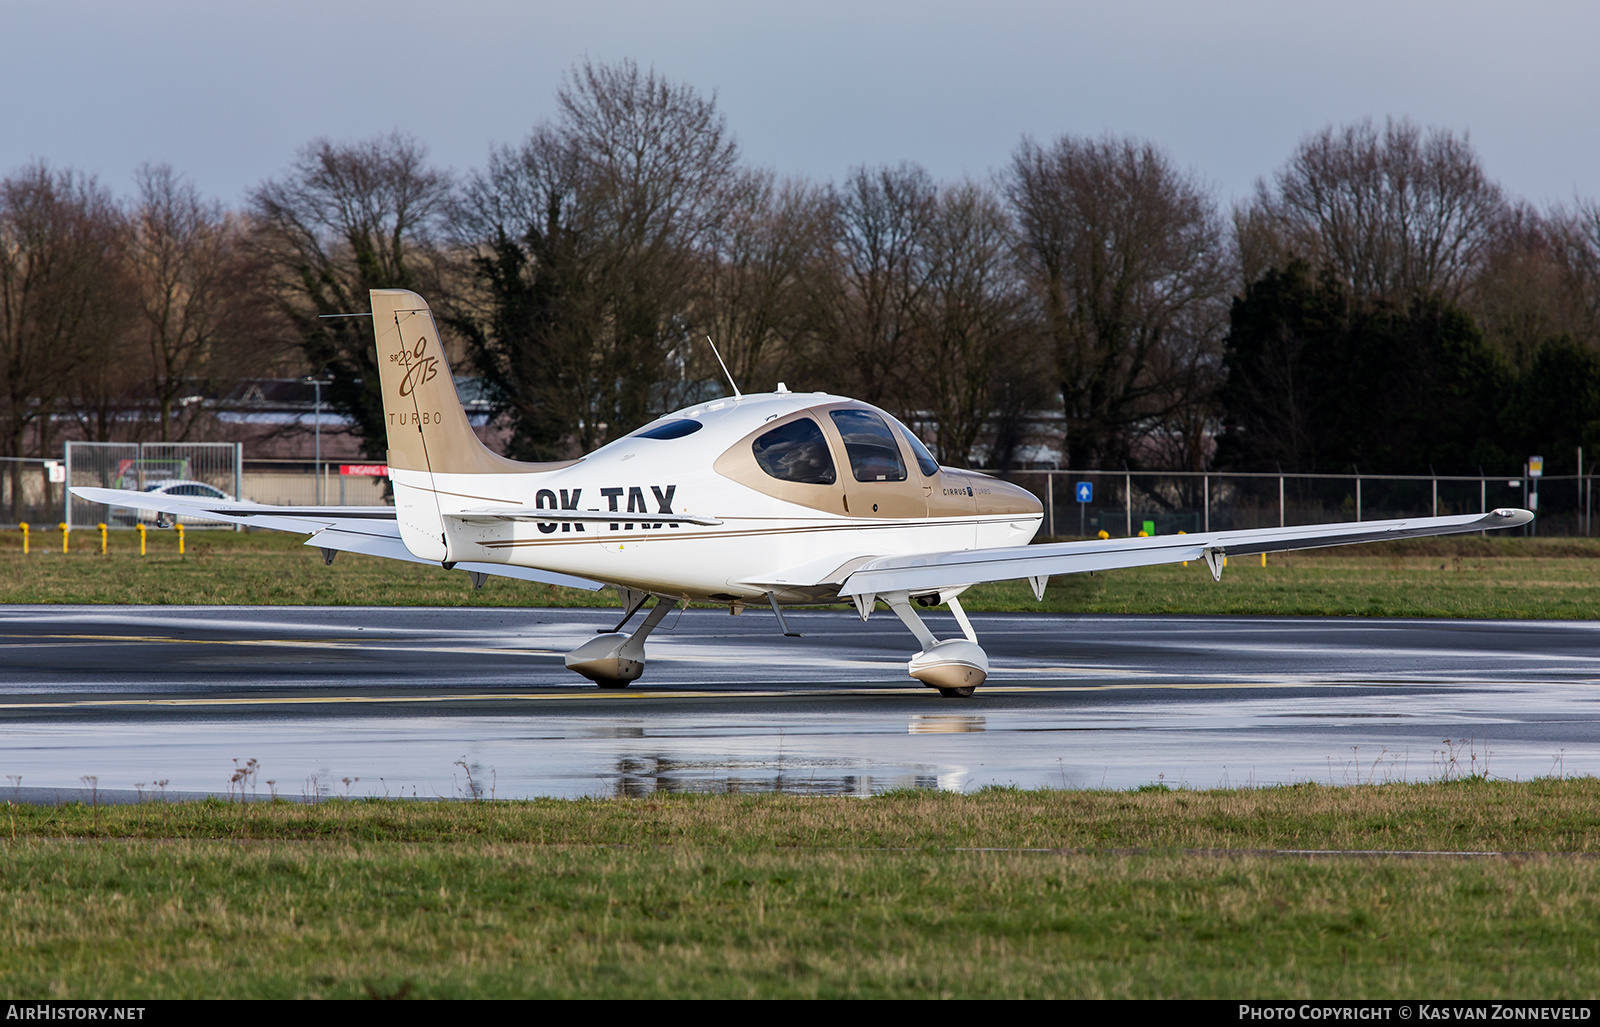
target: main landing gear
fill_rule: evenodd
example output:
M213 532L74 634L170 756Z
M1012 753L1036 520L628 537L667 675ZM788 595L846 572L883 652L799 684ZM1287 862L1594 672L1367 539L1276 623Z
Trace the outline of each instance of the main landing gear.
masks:
M645 639L661 622L674 604L671 600L659 596L641 626L628 636L620 631L645 603L651 594L629 590L623 594L628 604L625 615L612 631L598 635L565 656L565 666L592 680L601 688L624 688L643 674L646 660L644 646Z
M851 596L864 620L880 598L890 607L923 646L908 663L909 675L948 698L968 698L987 679L988 656L978 644L974 629L956 597L960 589L950 591L914 596L907 592ZM625 615L611 631L602 633L566 655L565 665L603 688L624 688L641 676L646 666L644 642L675 604L670 598L659 596L640 626L630 635L621 631L651 597L649 593L624 589ZM915 610L913 604L924 606L947 604L961 628L965 638L938 641ZM784 633L791 636L774 596L768 595Z
M877 599L882 599L916 637L923 647L908 663L909 675L947 698L967 698L986 680L988 669L987 654L977 643L975 632L956 596L958 590L913 598L905 591L873 596L853 596L864 620ZM912 606L913 602L926 606L947 603L966 638L938 641Z

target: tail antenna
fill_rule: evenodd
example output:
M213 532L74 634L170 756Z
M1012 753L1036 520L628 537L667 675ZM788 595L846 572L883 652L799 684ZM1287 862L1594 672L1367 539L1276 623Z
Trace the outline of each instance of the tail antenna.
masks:
M707 340L717 358L719 363L728 379L733 389L736 399L742 399L742 394L723 360L710 335L706 335Z

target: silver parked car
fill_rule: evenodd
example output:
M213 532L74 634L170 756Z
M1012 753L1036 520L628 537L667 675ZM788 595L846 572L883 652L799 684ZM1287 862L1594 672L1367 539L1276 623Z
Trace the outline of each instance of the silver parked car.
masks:
M189 480L168 479L147 484L143 491L149 493L216 500L222 502L234 502L233 496L207 483ZM111 508L110 515L111 522L128 527L138 523L167 527L172 521L172 516L152 509L140 509L136 511L122 507ZM223 522L184 518L184 524L219 525Z

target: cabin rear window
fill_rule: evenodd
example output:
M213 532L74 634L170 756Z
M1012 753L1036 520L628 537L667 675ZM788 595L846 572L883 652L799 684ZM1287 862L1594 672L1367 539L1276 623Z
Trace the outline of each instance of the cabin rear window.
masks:
M636 433L635 438L644 438L662 440L668 440L681 438L699 431L704 426L701 422L691 419L676 419L656 426L647 430Z
M869 411L848 409L831 411L831 416L843 439L854 476L858 482L894 481L906 481L906 469L893 435L881 417Z
M835 468L825 439L818 424L809 418L803 417L780 426L759 436L752 444L755 459L764 472L779 480L809 484L833 484L836 480Z

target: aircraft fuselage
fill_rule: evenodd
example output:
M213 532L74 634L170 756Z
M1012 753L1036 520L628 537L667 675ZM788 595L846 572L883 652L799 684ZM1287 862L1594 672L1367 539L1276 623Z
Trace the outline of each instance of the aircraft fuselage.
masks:
M505 563L595 578L643 591L720 602L764 600L768 592L787 604L833 599L847 572L873 557L1026 544L1041 526L1042 506L1030 492L982 474L937 466L899 421L866 404L836 396L779 392L718 400L684 408L567 465L539 472L459 473L393 470L402 531L414 519L418 537L443 521L441 562ZM473 519L472 510L532 508L606 516L590 520ZM697 515L713 523L653 519Z

